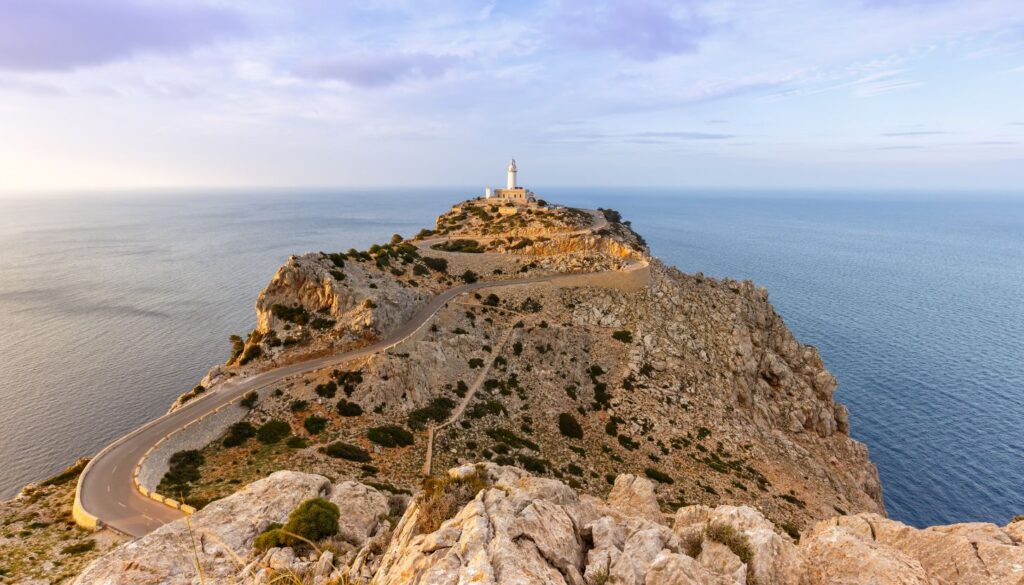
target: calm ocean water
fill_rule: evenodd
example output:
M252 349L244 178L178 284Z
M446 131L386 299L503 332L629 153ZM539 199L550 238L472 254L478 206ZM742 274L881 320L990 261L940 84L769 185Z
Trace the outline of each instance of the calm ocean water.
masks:
M689 272L751 279L768 289L773 303L802 341L817 345L840 384L837 397L851 408L852 435L868 444L882 475L887 507L893 517L917 525L973 520L1005 522L1024 507L1024 200L976 201L955 198L906 200L861 197L789 198L774 194L593 191L550 188L541 192L560 203L619 208L663 260ZM0 487L0 497L11 497L24 483L45 477L165 411L172 399L228 354L227 336L254 326L253 303L259 291L290 253L365 247L396 232L410 234L429 224L462 190L313 193L172 195L0 202Z

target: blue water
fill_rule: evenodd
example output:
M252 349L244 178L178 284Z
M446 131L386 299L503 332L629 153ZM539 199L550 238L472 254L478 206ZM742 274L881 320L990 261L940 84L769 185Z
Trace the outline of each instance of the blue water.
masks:
M750 279L769 289L771 301L803 342L817 345L840 382L836 397L850 407L853 436L868 444L880 471L889 515L917 526L971 520L1003 522L1024 509L1024 201L920 197L904 200L874 196L785 197L769 193L712 193L547 189L547 198L576 205L616 207L647 239L656 255L686 271ZM22 202L0 201L0 426L0 496L11 496L24 482L43 477L164 411L173 397L192 386L209 366L227 357L227 335L252 328L254 297L289 253L361 247L429 224L461 191L382 191L370 192L159 195Z

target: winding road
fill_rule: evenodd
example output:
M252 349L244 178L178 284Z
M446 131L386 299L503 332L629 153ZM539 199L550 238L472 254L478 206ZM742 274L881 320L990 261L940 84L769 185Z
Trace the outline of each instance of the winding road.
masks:
M164 438L222 406L236 401L249 392L277 384L291 377L338 365L386 350L412 337L439 311L450 301L460 295L482 289L556 282L587 284L586 278L607 274L617 274L616 270L587 274L562 274L495 281L483 281L454 287L434 296L416 311L410 319L378 342L356 350L312 359L272 369L241 380L231 380L174 410L150 422L106 447L91 460L80 477L76 490L74 514L76 521L91 528L108 527L133 537L142 536L162 525L182 517L184 512L144 496L136 490L133 478L135 468L151 449ZM599 229L607 223L594 211L595 223L583 232ZM646 263L636 263L627 268L625 272L633 272L646 267ZM421 248L434 240L420 243Z

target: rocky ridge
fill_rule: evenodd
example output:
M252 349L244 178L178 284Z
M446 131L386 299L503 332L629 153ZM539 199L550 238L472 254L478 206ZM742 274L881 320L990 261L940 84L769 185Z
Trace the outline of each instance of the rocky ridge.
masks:
M280 471L196 513L191 519L174 522L95 561L76 579L76 584L187 584L199 579L197 565L207 583L411 584L512 583L590 585L830 585L846 583L885 585L1019 585L1024 582L1024 519L1004 527L981 523L961 524L918 530L869 512L820 521L802 532L798 542L748 506L687 506L663 515L650 480L626 474L618 476L606 500L579 493L558 480L533 476L518 468L482 463L449 470L440 499L390 497L372 487L349 481L334 483L318 475ZM305 554L286 547L259 553L252 551L254 538L274 522L281 522L303 499L320 496L338 504L342 511L338 535ZM443 515L436 529L423 530L424 518ZM479 487L460 499L455 494L465 484Z

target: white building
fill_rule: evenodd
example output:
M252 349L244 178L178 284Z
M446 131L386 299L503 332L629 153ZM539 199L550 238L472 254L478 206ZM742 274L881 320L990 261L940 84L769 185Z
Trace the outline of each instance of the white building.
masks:
M493 198L498 199L502 199L508 202L520 205L534 204L537 201L533 193L527 189L518 186L517 181L517 167L514 157L510 162L507 168L507 188L494 190Z

